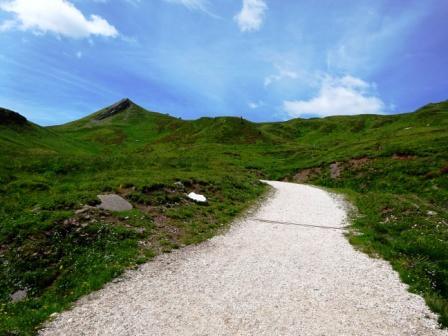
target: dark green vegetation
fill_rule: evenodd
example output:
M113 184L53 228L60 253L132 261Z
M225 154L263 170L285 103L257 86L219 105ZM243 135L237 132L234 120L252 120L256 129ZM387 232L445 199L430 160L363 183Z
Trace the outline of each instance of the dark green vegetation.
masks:
M257 124L238 118L203 118L193 121L185 121L157 113L149 112L126 100L85 118L62 126L44 128L28 123L0 123L0 334L31 334L51 314L65 308L78 297L98 288L125 270L159 253L210 238L266 190L258 179L281 179L311 183L337 189L348 195L358 209L351 241L367 251L390 260L413 291L423 295L432 309L441 314L441 323L448 324L448 102L428 105L414 113L392 116L374 116L336 117ZM86 207L97 203L96 194L114 192L129 200L135 208L127 213L112 213ZM209 200L207 205L196 205L184 196L191 191L205 194ZM28 289L27 298L14 304L9 296L21 289Z

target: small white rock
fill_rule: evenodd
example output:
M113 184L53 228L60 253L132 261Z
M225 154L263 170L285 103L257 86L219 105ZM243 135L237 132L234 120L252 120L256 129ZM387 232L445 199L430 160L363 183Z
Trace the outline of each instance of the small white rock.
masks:
M207 198L203 195L199 194L194 193L196 192L192 192L187 195L188 197L189 198L195 201L200 203L204 203L207 202Z

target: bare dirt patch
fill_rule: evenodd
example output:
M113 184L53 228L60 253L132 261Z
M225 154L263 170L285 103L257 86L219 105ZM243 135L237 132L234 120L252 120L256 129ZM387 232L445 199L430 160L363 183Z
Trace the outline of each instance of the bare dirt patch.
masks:
M343 164L340 162L337 162L330 164L330 175L332 179L336 179L340 177L342 173L343 169Z
M322 173L322 168L318 167L316 168L310 168L304 169L298 172L293 178L293 182L301 183L305 183L312 179L314 177Z
M348 162L351 167L355 169L359 169L364 167L370 163L373 160L367 157L363 157L361 158L357 158L349 160Z
M393 153L392 159L397 160L407 161L408 160L414 160L418 157L414 155L395 153L394 155Z

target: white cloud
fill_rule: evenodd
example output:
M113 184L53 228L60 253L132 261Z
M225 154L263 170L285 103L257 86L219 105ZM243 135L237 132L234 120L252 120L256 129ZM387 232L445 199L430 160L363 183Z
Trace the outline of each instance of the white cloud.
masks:
M238 25L241 31L246 32L256 31L260 29L263 23L266 11L268 7L264 0L243 0L243 5L241 10L234 18Z
M76 56L79 60L80 59L83 57L83 53L80 51L79 50L76 54Z
M262 101L260 101L256 102L252 101L248 103L248 107L252 109L256 109L261 107L264 106L264 102Z
M321 87L318 95L310 100L303 100L283 101L283 110L291 117L297 117L311 115L316 115L320 117L335 115L379 114L383 114L385 106L382 100L375 95L375 85L352 76L345 76L341 78L326 76L322 81Z
M297 72L291 70L285 69L277 65L276 67L278 71L278 73L274 75L270 75L264 78L264 86L267 87L273 83L276 82L280 81L284 79L297 79L298 77L298 73L295 73Z
M38 34L43 34L49 32L62 36L74 38L86 38L92 35L111 37L118 37L118 32L115 27L109 24L106 20L99 16L93 14L87 19L73 4L66 0L41 0L37 1L23 0L12 0L4 2L0 2L0 9L15 14L15 20L6 21L8 29L17 28L23 30L30 30ZM0 26L4 27L5 22Z

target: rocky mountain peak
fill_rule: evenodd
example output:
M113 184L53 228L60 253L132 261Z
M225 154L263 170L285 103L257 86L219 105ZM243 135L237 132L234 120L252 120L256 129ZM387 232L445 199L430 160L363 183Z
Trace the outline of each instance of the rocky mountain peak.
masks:
M131 99L125 98L107 108L103 111L98 114L95 119L98 120L103 120L110 117L115 115L127 109L133 105L135 104L130 100Z

